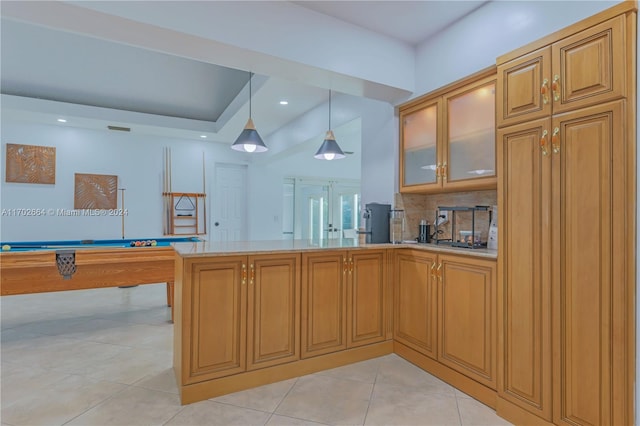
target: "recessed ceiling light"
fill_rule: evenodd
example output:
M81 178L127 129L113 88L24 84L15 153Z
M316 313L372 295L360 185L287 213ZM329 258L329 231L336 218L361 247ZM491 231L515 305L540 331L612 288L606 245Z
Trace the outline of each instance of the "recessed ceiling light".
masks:
M200 135L200 138L206 139L207 137L207 135Z
M278 103L280 103L280 105L288 105L288 101L284 100L282 100Z
M62 118L58 118L57 121L62 123L66 123L67 121L67 120Z

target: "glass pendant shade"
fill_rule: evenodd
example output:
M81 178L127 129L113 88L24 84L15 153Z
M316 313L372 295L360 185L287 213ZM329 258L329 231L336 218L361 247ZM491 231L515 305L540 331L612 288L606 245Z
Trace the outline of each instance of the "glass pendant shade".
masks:
M331 90L329 96L329 129L326 134L324 141L314 156L314 158L322 160L329 160L341 159L345 158L345 154L341 149L335 139L335 137L331 128Z
M233 149L239 151L251 153L256 152L264 152L268 150L262 139L255 128L255 127L251 118L249 118L245 127L231 147Z
M341 159L345 158L345 155L337 143L333 134L332 130L328 130L326 134L324 141L316 153L314 157L315 159L330 160Z
M250 72L249 81L249 118L243 130L231 147L233 149L238 151L250 153L259 152L264 152L268 150L262 139L258 133L252 120L251 114L252 110L252 88L251 83L253 74Z

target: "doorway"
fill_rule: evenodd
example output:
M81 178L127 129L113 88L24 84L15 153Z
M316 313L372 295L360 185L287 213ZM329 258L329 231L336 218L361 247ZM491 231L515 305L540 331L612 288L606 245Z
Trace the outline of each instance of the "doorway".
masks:
M286 239L292 234L294 239L316 240L352 237L360 224L360 182L349 180L328 180L301 178L290 178L285 180L284 187L285 194L293 193L293 197L285 197L283 217L292 216L286 212L292 212L293 221L283 221L283 235Z
M220 163L216 163L215 169L214 195L211 219L211 240L216 242L237 241L247 240L247 166Z

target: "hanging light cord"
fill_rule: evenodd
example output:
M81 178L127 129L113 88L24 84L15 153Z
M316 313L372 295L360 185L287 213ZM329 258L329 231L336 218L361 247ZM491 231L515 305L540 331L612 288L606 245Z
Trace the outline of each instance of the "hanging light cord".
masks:
M252 72L250 72L250 78L249 82L250 88L250 103L249 107L250 111L250 117L248 118L252 118L252 102L251 98L252 92Z
M331 91L330 89L329 98L329 130L331 130Z

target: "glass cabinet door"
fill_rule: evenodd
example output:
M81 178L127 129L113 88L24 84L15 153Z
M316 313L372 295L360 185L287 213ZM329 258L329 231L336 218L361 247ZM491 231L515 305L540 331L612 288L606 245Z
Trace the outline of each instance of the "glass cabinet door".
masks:
M445 153L443 157L443 186L450 187L458 185L468 187L474 186L479 183L470 181L496 181L495 127L495 78L491 77L465 87L446 97L446 128L444 129Z
M401 186L406 187L416 185L432 184L437 185L439 172L437 147L438 133L438 126L441 102L438 98L432 103L414 110L408 110L400 114L402 138L401 163L402 177Z

